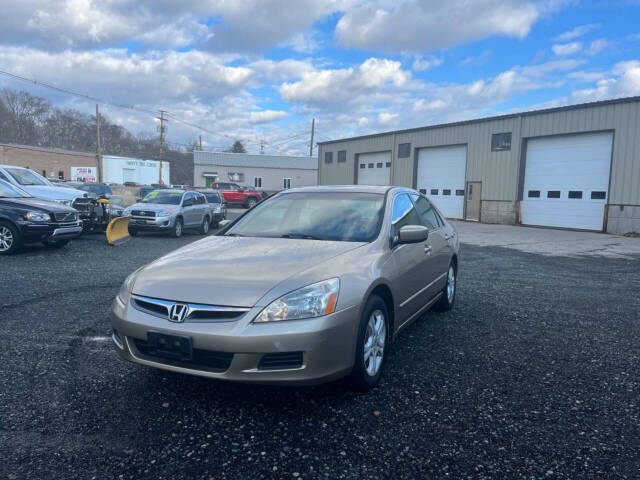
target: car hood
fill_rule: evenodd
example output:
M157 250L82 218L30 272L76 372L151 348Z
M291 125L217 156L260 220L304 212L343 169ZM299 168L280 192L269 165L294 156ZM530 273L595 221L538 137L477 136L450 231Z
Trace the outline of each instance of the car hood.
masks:
M164 204L139 203L138 203L137 203L126 208L130 210L138 210L158 212L173 209L173 210L180 209L180 205Z
M73 208L65 206L59 203L35 198L0 198L3 205L10 206L27 210L34 210L50 212L76 212Z
M194 243L173 252L151 263L139 272L134 282L133 293L149 297L193 303L246 307L254 306L268 291L289 277L363 245L363 243L251 237L212 236Z
M86 192L77 189L42 185L27 185L19 187L35 197L47 200L72 200L79 197L84 197Z

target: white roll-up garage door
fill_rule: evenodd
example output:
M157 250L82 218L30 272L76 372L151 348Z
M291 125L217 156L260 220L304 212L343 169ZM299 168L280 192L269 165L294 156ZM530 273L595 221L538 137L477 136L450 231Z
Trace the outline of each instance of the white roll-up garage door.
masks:
M360 185L390 185L391 161L391 152L364 153L358 155L358 162L357 183Z
M427 194L446 217L462 219L464 212L464 201L467 149L465 145L434 147L420 149L418 155L417 188Z
M527 146L523 198L521 205L521 218L522 224L594 230L602 230L603 225L604 207L607 201L613 134L608 132L528 139Z

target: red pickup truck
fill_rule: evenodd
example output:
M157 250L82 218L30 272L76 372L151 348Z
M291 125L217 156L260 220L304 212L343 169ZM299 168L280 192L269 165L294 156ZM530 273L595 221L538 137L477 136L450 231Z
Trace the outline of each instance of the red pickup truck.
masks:
M211 188L216 189L220 191L225 201L229 204L243 205L248 208L251 208L263 199L259 191L251 189L243 188L234 183L216 182L211 184Z

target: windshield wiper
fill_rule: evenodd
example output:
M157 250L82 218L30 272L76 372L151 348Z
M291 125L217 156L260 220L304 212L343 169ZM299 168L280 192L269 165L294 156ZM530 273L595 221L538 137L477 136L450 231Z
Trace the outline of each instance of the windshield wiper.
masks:
M306 234L288 233L290 234L284 234L280 236L280 238L301 239L319 240L321 239L317 237L312 235Z

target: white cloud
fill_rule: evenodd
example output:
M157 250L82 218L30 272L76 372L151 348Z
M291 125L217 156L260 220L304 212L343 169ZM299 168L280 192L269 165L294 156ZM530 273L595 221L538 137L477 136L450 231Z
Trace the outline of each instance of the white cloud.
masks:
M424 71L434 68L443 64L443 59L441 58L431 57L425 58L421 57L417 57L414 61L412 65L412 69L417 72Z
M378 123L381 125L388 125L395 122L398 118L400 114L396 114L387 112L382 112L378 114Z
M600 28L602 24L596 23L592 23L594 24L589 24L577 26L571 30L565 32L555 37L553 41L560 42L567 42L575 39L585 35L591 31Z
M552 46L552 50L556 56L566 56L575 54L581 51L583 47L582 43L578 42L571 42L573 43L561 44L556 44Z
M289 113L284 111L265 110L263 111L255 112L251 112L249 120L252 124L258 124L271 122L276 120L281 119L289 115Z
M491 55L491 51L485 49L482 53L476 56L469 56L460 61L459 65L463 67L467 67L471 66L476 67L484 65L487 61Z
M587 50L588 54L593 56L597 55L603 51L612 47L613 47L613 43L605 39L598 39L591 42Z
M358 119L358 126L360 127L364 127L368 125L369 124L369 120L368 118L363 116Z
M604 74L601 72L575 71L577 72L572 72L567 75L568 78L571 78L584 83L591 83L599 80L603 78Z
M494 35L499 35L520 38L525 37L544 11L559 2L547 2L540 4L525 0L475 0L471 2L463 0L439 1L397 0L375 0L368 2L361 2L358 6L348 9L338 22L335 33L338 40L343 46L387 51L425 52L445 48Z
M627 35L626 39L630 41L635 41L640 40L640 33L637 33L633 34Z

